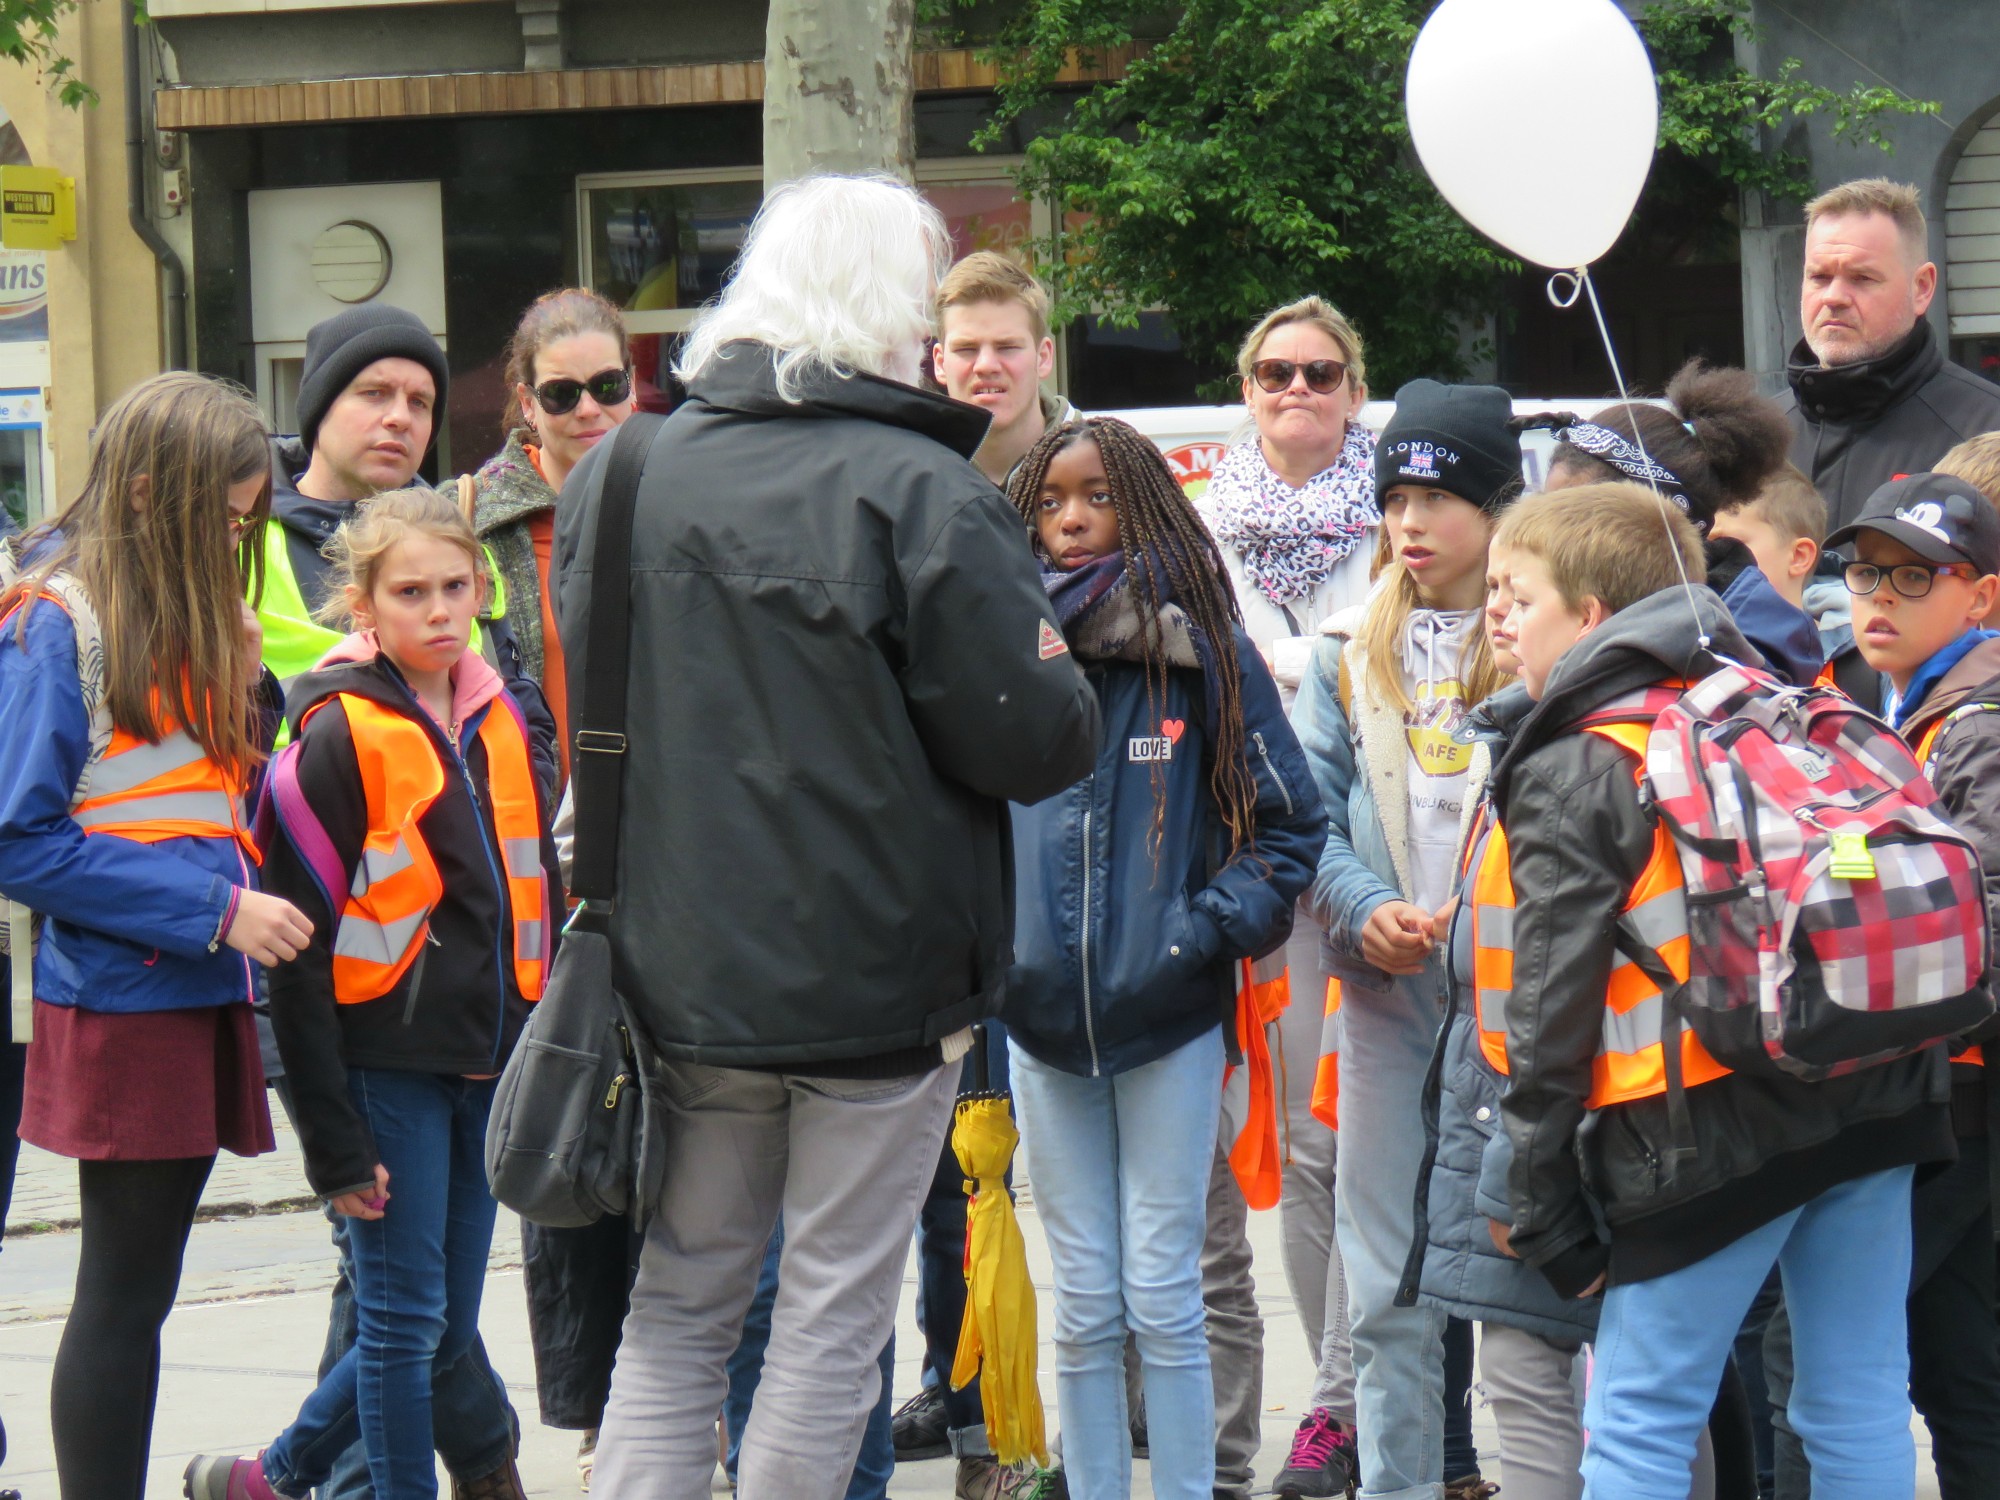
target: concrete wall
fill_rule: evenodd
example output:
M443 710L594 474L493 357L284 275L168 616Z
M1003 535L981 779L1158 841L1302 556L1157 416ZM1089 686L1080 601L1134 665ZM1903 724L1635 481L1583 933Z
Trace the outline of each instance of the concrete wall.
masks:
M29 68L0 63L0 96L35 164L57 168L77 181L78 238L48 253L51 383L48 389L48 433L56 468L56 505L64 502L80 489L87 466L88 434L102 409L136 382L160 371L163 362L156 261L128 224L124 149L121 11L117 2L84 5L63 17L59 45L101 96L100 104L80 110L65 109Z
M1939 117L1897 118L1888 125L1894 153L1834 141L1829 122L1814 118L1794 125L1780 137L1785 146L1808 157L1817 189L1856 177L1886 175L1921 187L1931 230L1933 260L1945 265L1943 192L1964 144L2000 106L2000 4L1982 0L1754 0L1754 16L1764 35L1738 56L1767 76L1793 56L1804 64L1804 76L1833 88L1891 86L1912 97L1940 102ZM1804 227L1797 206L1746 203L1742 269L1747 363L1771 389L1782 385L1786 355L1800 337L1799 298ZM1930 315L1941 346L1948 338L1942 287Z

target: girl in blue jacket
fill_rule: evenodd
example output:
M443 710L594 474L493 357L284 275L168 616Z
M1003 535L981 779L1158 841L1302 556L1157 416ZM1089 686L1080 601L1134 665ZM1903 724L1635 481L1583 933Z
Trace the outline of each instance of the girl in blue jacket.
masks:
M1157 450L1127 424L1095 417L1045 435L1014 473L1009 494L1028 522L1065 635L1043 641L1043 653L1075 652L1100 698L1105 738L1093 774L1042 804L1015 808L1017 928L1003 1014L1017 1050L1012 1081L1055 1269L1058 1394L1070 1490L1080 1500L1125 1500L1131 1457L1122 1354L1129 1328L1142 1360L1154 1493L1163 1500L1212 1500L1214 1412L1199 1271L1225 1064L1224 1020L1234 1013L1237 962L1280 947L1325 838L1325 816L1271 676L1247 634L1215 546Z
M305 947L311 928L291 904L257 891L241 796L261 752L252 732L261 640L242 600L270 500L267 434L257 407L235 386L180 372L144 381L100 420L82 493L50 525L18 539L0 566L13 583L0 593L0 888L14 905L17 979L27 978L28 910L43 914L32 963L33 1023L20 1137L78 1162L83 1233L75 1296L52 1372L52 1432L62 1493L134 1500L142 1496L159 1367L159 1329L172 1306L191 1220L218 1148L251 1155L273 1147L252 1010L252 963L282 963Z

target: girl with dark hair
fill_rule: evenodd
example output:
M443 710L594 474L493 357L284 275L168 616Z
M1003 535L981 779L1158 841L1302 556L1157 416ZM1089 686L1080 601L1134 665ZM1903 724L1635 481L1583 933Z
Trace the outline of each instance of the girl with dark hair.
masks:
M83 491L52 523L15 540L0 567L13 582L0 597L0 887L12 901L43 914L34 960L33 1038L28 1051L21 1139L78 1161L83 1241L72 1309L54 1363L50 1414L60 1488L65 1496L136 1500L143 1494L160 1369L159 1329L172 1307L194 1212L219 1149L249 1156L274 1149L252 1009L252 963L277 966L305 948L311 925L290 903L260 892L241 798L269 742L254 731L261 636L243 596L256 585L271 491L267 428L243 391L194 374L174 372L137 385L101 419ZM10 942L27 947L30 924L15 921Z
M1752 500L1785 463L1792 432L1780 406L1756 391L1754 377L1742 369L1709 367L1697 358L1686 363L1667 385L1665 406L1641 403L1614 406L1560 428L1546 486L1550 491L1626 478L1655 488L1688 515L1705 538L1709 585L1721 596L1741 630L1775 673L1799 685L1810 684L1822 670L1824 656L1814 619L1779 593L1743 542L1708 535L1717 513Z
M1122 1355L1129 1328L1141 1360L1155 1494L1166 1500L1213 1500L1216 1428L1199 1268L1225 1061L1223 1023L1234 1012L1234 968L1281 945L1324 840L1323 812L1270 674L1246 632L1217 549L1157 449L1128 425L1094 418L1045 435L1016 469L1008 493L1028 525L1064 635L1043 650L1075 652L1099 696L1105 732L1095 772L1055 798L1014 811L1017 864L1016 956L1003 1013L1015 1051L1013 1080L1055 1268L1058 1391L1070 1492L1080 1500L1125 1500L1131 1455Z

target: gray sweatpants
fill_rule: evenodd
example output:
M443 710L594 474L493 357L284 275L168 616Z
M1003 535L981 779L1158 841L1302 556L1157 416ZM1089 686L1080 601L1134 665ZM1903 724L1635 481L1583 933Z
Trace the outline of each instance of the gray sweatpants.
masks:
M1248 1237L1248 1205L1228 1163L1226 1146L1219 1142L1210 1182L1207 1206L1207 1233L1201 1256L1202 1287L1216 1412L1216 1447L1215 1492L1244 1500L1249 1496L1255 1459L1260 1446L1263 1381L1263 1328L1252 1271L1252 1252Z
M1321 928L1301 904L1286 951L1292 999L1279 1024L1279 1079L1284 1101L1281 1231L1285 1275L1308 1342L1319 1363L1310 1404L1331 1409L1336 1419L1351 1426L1355 1421L1353 1358L1349 1333L1344 1270L1334 1235L1334 1188L1338 1136L1311 1114L1311 1099L1323 1043L1325 978L1320 959Z
M780 1208L787 1233L763 1375L741 1445L738 1476L740 1500L841 1500L880 1387L878 1360L892 1327L918 1208L935 1170L956 1089L958 1067L895 1080L840 1080L670 1062L662 1065L666 1098L666 1194L647 1234L600 1434L592 1490L602 1500L708 1500L715 1461L715 1423L726 1392L725 1364L735 1345Z
M1489 1322L1480 1325L1479 1362L1481 1382L1499 1430L1502 1487L1509 1500L1580 1500L1584 1489L1580 1469L1583 1446L1580 1343L1565 1344L1510 1326Z

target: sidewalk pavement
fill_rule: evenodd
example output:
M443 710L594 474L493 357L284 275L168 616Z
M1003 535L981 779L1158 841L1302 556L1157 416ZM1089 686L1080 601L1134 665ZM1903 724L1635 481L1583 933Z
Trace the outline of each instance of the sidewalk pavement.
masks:
M147 1500L178 1498L183 1466L193 1452L252 1453L272 1441L310 1390L323 1337L333 1261L325 1221L316 1210L297 1210L212 1218L197 1224L188 1248L179 1304L167 1324ZM77 1235L71 1231L9 1235L0 1263L0 1409L11 1445L0 1484L20 1489L27 1500L57 1500L47 1421L49 1375L74 1277ZM520 1269L518 1220L501 1211L481 1324L492 1359L507 1382L524 1425L520 1468L530 1495L565 1500L576 1496L576 1434L543 1428L536 1419L533 1369ZM1264 1448L1257 1465L1260 1487L1268 1491L1309 1393L1314 1370L1281 1273L1278 1214L1250 1216L1266 1345ZM223 1158L204 1198L205 1214L222 1205L257 1208L297 1201L306 1191L294 1141L279 1118L280 1152L252 1161ZM74 1222L76 1212L73 1164L24 1147L13 1224ZM1021 1212L1033 1280L1041 1293L1041 1390L1055 1431L1049 1264L1038 1221L1030 1202ZM896 1379L898 1400L915 1389L923 1343L914 1319L914 1262L906 1274L898 1321ZM950 1500L954 1463L936 1460L900 1465L889 1490L894 1500ZM1498 1481L1495 1433L1484 1403L1475 1403L1475 1433L1491 1479ZM1926 1435L1919 1423L1919 1500L1937 1500ZM1146 1465L1135 1464L1135 1496L1149 1493Z

